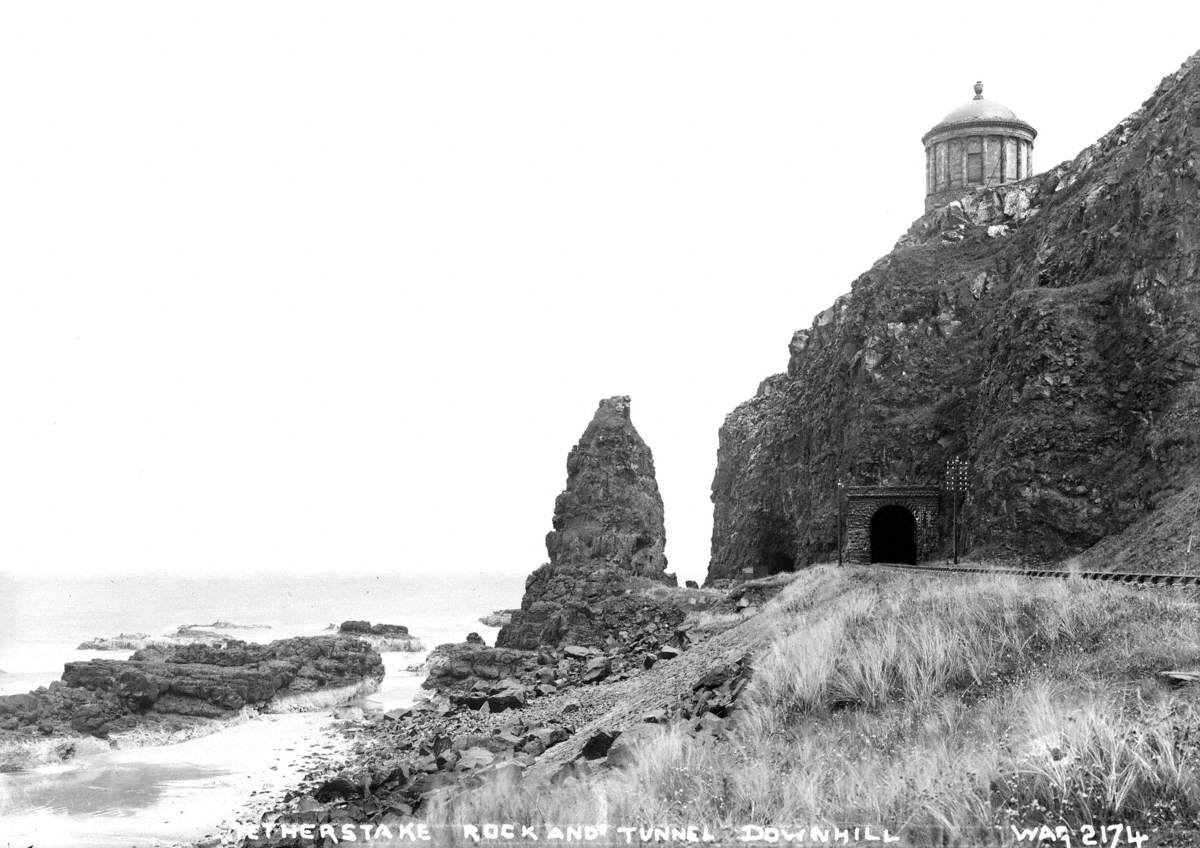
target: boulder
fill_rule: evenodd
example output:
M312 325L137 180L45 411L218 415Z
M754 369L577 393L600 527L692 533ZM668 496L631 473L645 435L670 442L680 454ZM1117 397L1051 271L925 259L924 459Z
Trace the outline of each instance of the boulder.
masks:
M570 732L566 728L557 725L536 729L532 732L540 739L542 739L548 748L567 740L570 736Z
M507 686L521 686L527 676L533 683L533 674L537 667L536 655L532 652L490 647L476 643L442 644L433 650L426 664L427 675L422 687L446 693L453 699L477 697L471 693L481 690L485 692L502 680L508 680Z
M590 760L598 759L606 756L609 750L619 734L618 730L595 730L585 743L581 751L581 757Z
M622 732L613 742L607 752L607 765L618 768L630 766L635 763L640 749L647 741L661 736L665 729L661 724L653 723L643 723L634 725Z
M363 793L362 785L343 775L339 775L324 782L312 793L315 801L325 804L340 800L360 797Z
M545 744L539 739L535 737L531 737L522 744L521 751L535 757L540 756L546 749Z
M587 683L598 682L606 678L610 674L612 669L611 660L607 657L602 656L593 658L589 661L580 682Z
M119 699L133 710L143 710L149 708L157 701L160 691L159 683L142 669L131 668L120 671L115 678L115 691Z
M487 703L493 713L524 706L527 700L528 693L525 687L519 685L506 687L488 696Z
M472 747L462 751L457 763L456 768L461 769L471 769L478 768L489 765L495 760L495 755L486 748L480 747Z

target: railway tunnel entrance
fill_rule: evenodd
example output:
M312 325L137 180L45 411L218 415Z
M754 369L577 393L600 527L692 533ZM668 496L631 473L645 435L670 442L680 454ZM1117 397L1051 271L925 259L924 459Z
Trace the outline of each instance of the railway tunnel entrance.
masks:
M851 486L846 488L844 506L844 552L847 561L854 563L888 562L914 564L926 561L935 556L941 543L939 531L940 491L937 486L879 485L875 486Z
M916 522L911 512L904 506L893 504L880 507L870 518L870 562L916 564L917 550L915 534Z

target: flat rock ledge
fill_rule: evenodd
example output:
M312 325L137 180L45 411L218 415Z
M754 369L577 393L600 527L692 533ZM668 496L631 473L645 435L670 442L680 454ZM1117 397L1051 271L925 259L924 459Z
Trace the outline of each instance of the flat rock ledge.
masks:
M66 663L62 679L29 693L0 697L0 768L20 766L10 760L36 743L59 737L93 736L102 738L134 731L179 731L206 720L235 718L243 708L265 708L284 699L355 688L376 689L385 670L379 652L366 642L346 636L315 636L279 640L263 645L232 641L218 647L200 644L148 648L136 652L127 660L99 659ZM60 756L69 757L73 746L67 744Z
M341 623L337 629L339 634L364 640L377 650L383 652L420 652L426 649L420 639L410 634L407 626L394 624L378 623L373 624L364 620L348 620Z

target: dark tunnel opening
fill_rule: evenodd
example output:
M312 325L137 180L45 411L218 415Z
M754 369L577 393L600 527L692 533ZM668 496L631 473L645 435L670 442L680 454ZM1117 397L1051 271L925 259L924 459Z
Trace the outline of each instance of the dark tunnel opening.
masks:
M766 559L768 575L773 575L785 572L794 572L796 568L795 558L788 554L780 551L776 551L767 555Z
M898 505L886 505L876 511L870 520L870 561L909 564L916 564L915 520L910 510Z

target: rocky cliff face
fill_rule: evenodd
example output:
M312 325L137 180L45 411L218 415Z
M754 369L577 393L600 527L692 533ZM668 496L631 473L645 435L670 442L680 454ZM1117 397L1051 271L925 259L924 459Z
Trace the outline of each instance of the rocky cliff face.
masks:
M1190 483L1200 456L1200 175L1200 59L1199 53L1159 86L1142 108L1069 163L1023 183L977 192L920 218L892 251L852 284L852 289L791 339L788 372L765 379L754 398L732 411L722 427L713 495L715 515L709 580L770 572L836 556L836 484L938 484L947 459L958 455L970 461L969 541L976 553L1050 559L1081 551L1140 520Z
M663 506L655 479L652 453L631 423L629 397L612 397L601 402L590 424L567 458L567 487L556 499L552 530L545 539L550 561L533 572L527 580L522 605L497 636L497 647L529 649L565 644L600 645L619 637L619 632L656 605L652 602L627 596L630 577L675 585L674 576L665 572Z

